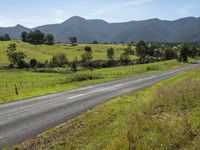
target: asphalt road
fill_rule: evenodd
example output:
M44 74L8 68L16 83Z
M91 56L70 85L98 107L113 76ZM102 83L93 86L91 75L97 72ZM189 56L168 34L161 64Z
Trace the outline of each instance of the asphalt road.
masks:
M147 87L156 83L162 80L169 78L178 74L189 70L200 64L196 63L174 70L170 70L163 72L151 74L140 77L118 80L101 84L89 86L63 92L44 96L37 97L15 102L0 105L0 150L2 147L18 143L29 138L31 138L42 132L62 123L93 107L110 99L123 94L141 89Z

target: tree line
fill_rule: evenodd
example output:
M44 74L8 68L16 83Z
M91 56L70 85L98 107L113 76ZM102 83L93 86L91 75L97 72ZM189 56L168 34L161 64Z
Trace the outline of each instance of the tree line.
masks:
M36 30L34 31L27 32L23 32L22 31L21 36L23 42L27 42L31 44L35 44L37 45L42 44L53 45L54 43L54 36L51 34L46 34L46 35L42 32L40 30Z
M195 45L185 44L179 45L171 48L163 46L155 46L157 45L147 43L143 41L139 41L135 46L135 48L134 49L132 45L128 45L126 49L125 47L118 59L116 56L115 51L112 47L108 49L107 50L107 60L93 60L93 52L91 47L89 46L85 46L84 48L84 52L81 56L81 60L78 60L76 56L71 63L69 62L66 55L63 53L55 53L50 61L47 60L43 63L39 62L35 59L31 59L29 63L25 62L26 55L22 52L17 51L17 47L16 44L10 44L7 49L7 55L10 62L10 67L25 68L33 68L56 67L61 67L70 66L72 71L75 72L78 70L78 66L81 66L92 71L95 68L101 68L118 66L138 64L149 63L151 62L162 61L173 59L177 59L178 61L187 62L189 57L193 58L200 55L200 52ZM131 55L136 55L140 58L139 59L135 61L131 60Z
M5 35L0 35L0 41L10 41L11 39L9 34L3 34Z

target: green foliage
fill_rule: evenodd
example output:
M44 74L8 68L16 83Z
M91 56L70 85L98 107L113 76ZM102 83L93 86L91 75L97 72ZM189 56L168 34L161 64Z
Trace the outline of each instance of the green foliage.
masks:
M171 49L167 48L169 49L165 49L164 54L164 60L177 59L178 55L175 50L174 50L170 48Z
M108 60L107 63L109 67L116 65L115 64L115 60L114 59L115 53L113 48L109 48L107 51L107 56Z
M3 34L5 35L0 35L0 41L10 41L11 39L9 35L10 34Z
M45 37L46 44L49 45L53 45L54 43L54 36L51 34L47 34Z
M190 53L190 48L188 44L183 44L183 45L180 50L180 54L179 61L188 62L188 58Z
M130 57L127 53L123 53L122 55L121 53L120 60L122 65L126 65L130 64L131 60L130 61Z
M96 40L91 43L93 44L98 44L98 40L97 42Z
M40 44L46 43L45 42L45 37L44 32L43 34L40 30L36 30L34 31L30 31L32 32L28 33L27 37L28 39L26 41L32 44L37 44L35 45Z
M72 45L72 46L76 46L77 44L77 37L73 36L74 37L70 37L69 39Z
M93 54L93 59L96 60L107 60L107 49L111 47L114 49L116 58L120 58L119 57L123 51L122 50L127 46L123 46L119 44L115 45L111 44L106 45L102 44L80 44L77 46L72 47L71 45L67 44L43 45L34 45L27 43L26 43L19 41L11 41L13 42L7 41L0 41L0 67L8 65L9 63L8 57L5 55L7 54L6 52L7 48L10 43L15 43L20 51L24 53L27 56L25 60L26 62L30 62L30 59L35 58L38 62L45 63L46 60L50 61L53 55L57 53L65 53L67 56L70 62L73 61L74 57L78 57L77 58L79 62L81 60L81 56L84 52L83 50L85 46L89 46L92 48ZM132 55L131 58L133 60L137 59L137 57Z
M136 52L138 56L139 56L141 60L144 59L147 54L148 50L148 46L147 45L144 41L141 41L137 43L136 48Z
M131 46L129 45L128 44L127 48L123 49L125 50L123 51L129 55L134 55L135 53Z
M30 64L31 69L32 68L36 68L38 64L37 60L35 59L31 59L29 64Z
M51 63L50 63L52 67L64 67L66 64L67 66L68 60L65 54L63 53L58 53L56 54L52 57Z
M72 77L71 81L74 82L78 82L88 80L100 79L102 77L97 76L93 74L86 74L80 73L82 74L74 74Z
M7 51L7 55L10 62L10 66L13 67L17 64L19 68L23 68L27 67L27 66L24 60L26 56L23 52L17 52L16 49L16 44L10 44L8 47Z
M92 52L90 52L86 51L83 55L82 53L81 60L81 65L86 68L90 68L88 69L93 70L92 62L93 64L92 60L93 60Z
M83 70L82 68L78 68L80 71L74 74L85 74L89 74L95 77L101 77L93 80L85 80L87 81L73 83L71 80L73 75L70 67L60 68L40 68L41 66L44 67L46 64L38 62L37 68L29 69L29 71L21 70L0 70L0 103L5 102L13 101L46 94L58 92L70 89L93 84L101 83L106 81L110 81L116 79L124 78L133 77L150 73L159 71L163 71L167 69L171 69L175 67L179 67L185 65L185 64L177 62L176 60L170 60L170 61L154 63L139 65L128 66L109 68L100 69L96 69L92 72L87 70ZM153 70L147 71L147 67L153 65L158 66L159 70ZM14 84L16 84L18 88L19 92L18 96L15 95Z
M84 48L85 52L90 52L91 53L92 52L92 48L89 46L85 46Z
M38 45L42 44L53 45L54 43L54 36L52 34L48 34L46 35L42 32L39 30L34 30L36 31L27 32L23 32L21 33L21 37L23 42L28 42L32 44Z
M160 69L161 68L157 65L150 65L152 66L147 66L146 70L149 71L155 71Z
M76 71L77 73L78 68L77 70L78 64L77 57L75 57L71 64L71 71L75 73Z
M24 32L21 33L21 38L23 42L28 42L28 33L24 31Z

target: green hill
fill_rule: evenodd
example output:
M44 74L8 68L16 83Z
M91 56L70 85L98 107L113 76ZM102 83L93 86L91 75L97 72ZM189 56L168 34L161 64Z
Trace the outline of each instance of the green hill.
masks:
M52 46L44 45L33 45L19 41L0 41L0 66L7 65L8 65L9 62L7 57L6 54L7 48L10 43L16 43L17 47L17 50L25 53L27 57L26 60L28 61L33 58L37 59L38 61L43 62L46 60L50 60L54 54L61 52L61 53L65 53L67 57L69 60L70 61L74 59L74 57L78 57L79 60L80 58L80 57L84 52L83 48L87 45L91 46L93 51L93 56L94 60L103 60L107 59L107 54L106 50L111 47L113 47L115 51L116 57L120 57L119 56L123 51L124 47L125 49L127 47L121 44L113 45L115 44L81 44L77 46L73 47L71 45L67 44L56 44ZM137 57L133 56L132 55L132 59L134 59Z

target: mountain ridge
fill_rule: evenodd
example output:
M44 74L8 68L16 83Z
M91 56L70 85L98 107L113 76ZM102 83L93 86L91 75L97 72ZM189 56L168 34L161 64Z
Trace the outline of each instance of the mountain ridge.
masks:
M61 23L44 25L33 28L27 28L19 24L13 27L0 27L0 34L9 33L12 39L20 39L21 32L25 31L29 32L29 31L38 29L45 33L52 33L55 37L55 42L68 42L68 38L71 36L76 36L79 43L90 43L95 40L99 41L100 43L107 42L122 42L120 41L126 42L143 40L147 41L158 42L200 42L200 17L187 17L178 19L171 21L167 20L163 20L156 18L138 21L133 21L117 23L110 23L100 19L86 19L78 16L74 16Z

